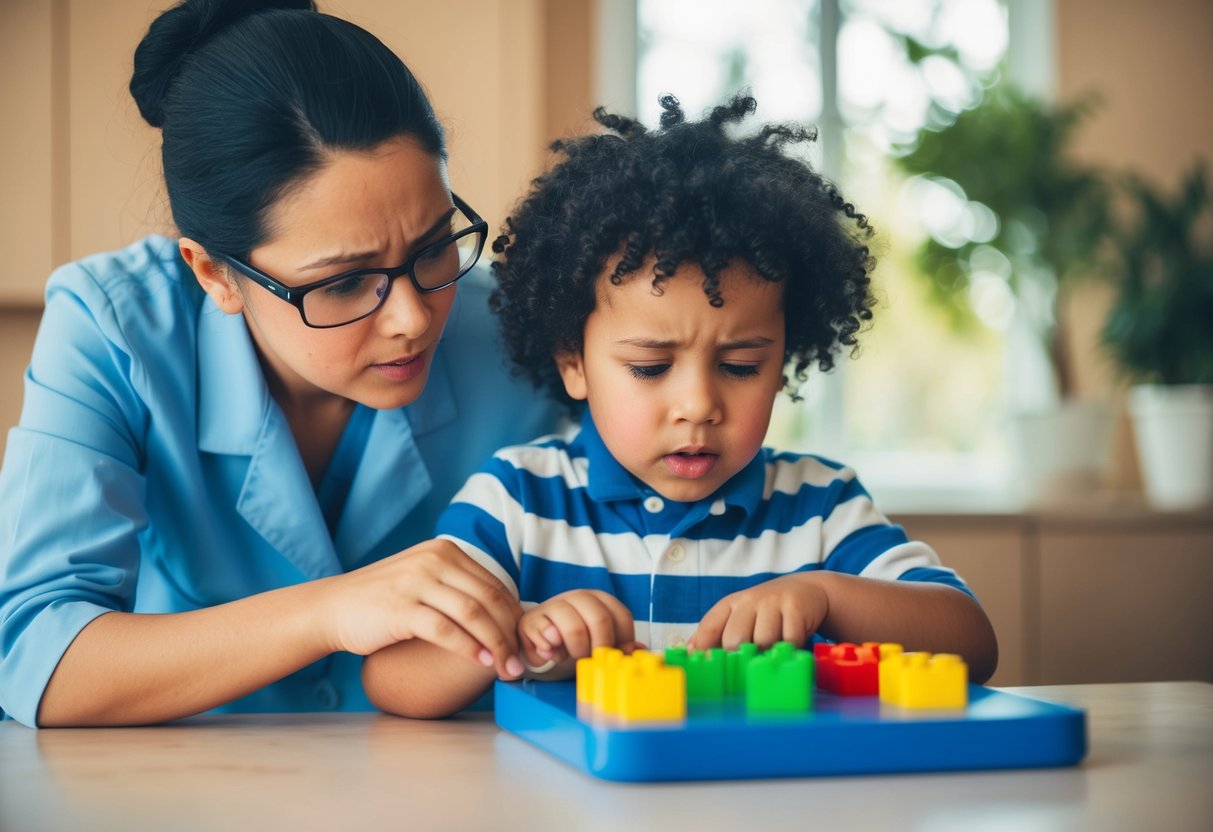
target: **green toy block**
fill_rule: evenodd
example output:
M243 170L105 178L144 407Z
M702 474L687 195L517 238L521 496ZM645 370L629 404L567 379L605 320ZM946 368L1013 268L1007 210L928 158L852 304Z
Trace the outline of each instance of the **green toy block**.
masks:
M725 651L720 648L715 648L705 651L688 653L686 668L687 699L710 700L719 700L723 698L725 690Z
M750 660L747 667L745 698L747 713L782 713L807 711L812 707L812 699L814 668L812 654L787 643L778 643L764 654Z
M725 686L726 694L731 696L735 695L739 696L745 694L746 669L750 661L759 653L757 645L753 643L741 643L737 650L725 652Z
M686 646L679 646L666 648L664 652L664 663L668 666L676 666L685 668L687 664L688 652Z

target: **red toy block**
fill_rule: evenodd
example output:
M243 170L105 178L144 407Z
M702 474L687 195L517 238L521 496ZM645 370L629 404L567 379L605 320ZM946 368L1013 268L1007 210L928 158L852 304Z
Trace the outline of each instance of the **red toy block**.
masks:
M819 687L832 693L847 696L873 696L879 694L879 643L868 642L861 645L851 643L827 644L815 644L814 651L817 668L817 682Z

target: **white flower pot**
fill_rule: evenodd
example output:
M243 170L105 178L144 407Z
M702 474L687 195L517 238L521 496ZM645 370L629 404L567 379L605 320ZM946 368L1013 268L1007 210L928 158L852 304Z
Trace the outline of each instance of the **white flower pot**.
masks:
M1141 385L1131 389L1129 395L1129 411L1132 419L1147 499L1154 507L1165 510L1191 510L1213 505L1213 385Z
M1113 423L1111 408L1101 402L1066 400L1052 408L1031 412L1021 412L1014 416L1016 445L1021 496L1028 503L1034 505L1048 505L1082 498L1102 487L1108 465Z

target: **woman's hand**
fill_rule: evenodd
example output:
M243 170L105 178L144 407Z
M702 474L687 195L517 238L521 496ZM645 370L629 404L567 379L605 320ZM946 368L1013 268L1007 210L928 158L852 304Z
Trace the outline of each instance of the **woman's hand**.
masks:
M802 647L807 638L821 626L829 610L829 600L825 589L815 579L813 573L798 573L774 579L725 597L710 609L688 641L688 647L700 650L722 646L728 650L735 650L742 642L753 642L764 648L778 641L788 641Z
M596 590L572 590L558 595L523 613L517 626L526 662L535 668L549 663L559 667L568 661L588 656L596 646L619 647L629 651L635 647L633 617L625 605L607 592Z
M418 638L495 670L501 678L517 678L524 671L518 656L517 623L522 611L517 601L497 579L448 540L431 540L352 572L326 579L330 586L326 614L333 649L367 655L399 642Z

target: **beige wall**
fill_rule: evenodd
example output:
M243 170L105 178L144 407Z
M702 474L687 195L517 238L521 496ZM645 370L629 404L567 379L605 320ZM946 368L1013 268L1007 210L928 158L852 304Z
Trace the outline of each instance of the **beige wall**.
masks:
M0 138L0 245L5 265L0 271L0 435L16 422L21 398L20 382L40 310L42 288L52 267L92 252L119 247L150 231L171 233L172 226L160 179L159 134L142 121L127 91L134 48L154 16L169 0L4 0L0 5L0 107L5 122ZM582 124L590 108L594 3L546 0L462 0L459 4L408 0L320 0L321 9L354 21L378 35L406 61L427 89L449 134L451 184L497 229L513 201L544 164L550 139Z
M0 271L0 309L6 310L0 335L0 430L8 429L20 397L19 376L7 368L24 364L45 278L52 266L87 253L121 246L149 230L170 229L159 178L158 134L141 122L126 90L133 50L151 18L169 0L2 0L0 11L0 105L5 127L0 136L0 244L5 266ZM399 0L321 0L321 8L363 24L400 53L429 90L450 135L452 183L496 228L528 181L543 165L551 138L585 129L594 87L596 0L467 0L454 4ZM1088 89L1102 90L1106 104L1080 135L1079 151L1084 157L1173 184L1196 158L1213 158L1213 2L1200 0L1056 0L1058 93L1064 99ZM1094 343L1107 294L1095 288L1072 308L1078 390L1097 395L1117 388L1116 378ZM1133 483L1132 447L1122 444L1116 480Z
M1213 164L1213 3L1208 0L1056 0L1058 95L1064 101L1092 90L1102 94L1103 104L1078 135L1076 155L1116 171L1133 172L1172 190L1198 160ZM1067 309L1076 386L1080 395L1123 399L1123 381L1098 346L1098 334L1113 294L1107 285L1095 283L1079 291ZM1111 475L1113 487L1134 487L1140 482L1128 419L1121 413Z

